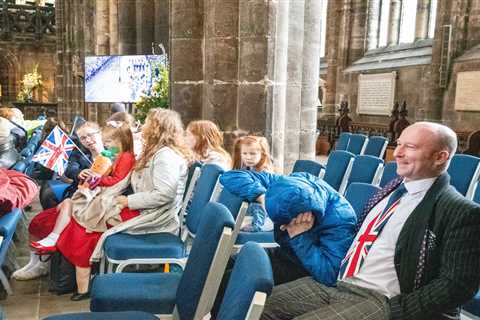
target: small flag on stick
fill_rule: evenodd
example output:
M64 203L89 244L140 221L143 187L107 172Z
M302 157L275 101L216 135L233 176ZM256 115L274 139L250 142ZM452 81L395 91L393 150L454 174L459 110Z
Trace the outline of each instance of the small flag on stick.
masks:
M66 133L61 130L57 125L47 137L41 145L37 153L33 156L32 161L36 162L56 172L60 175L63 175L67 166L69 157L72 151L76 146Z

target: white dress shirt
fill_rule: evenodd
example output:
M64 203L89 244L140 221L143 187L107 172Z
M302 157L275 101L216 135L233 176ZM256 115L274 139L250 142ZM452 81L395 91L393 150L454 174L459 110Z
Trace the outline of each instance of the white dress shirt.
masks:
M397 207L378 237L373 244L368 253L358 273L355 276L342 280L358 286L374 290L390 298L401 293L398 279L394 265L394 257L396 244L401 230L406 220L421 201L436 179L437 178L429 178L420 180L405 182L405 186L407 193L402 196ZM370 211L356 236L352 246L355 244L358 238L365 230L372 219L386 207L389 198L393 192L389 196L383 199Z

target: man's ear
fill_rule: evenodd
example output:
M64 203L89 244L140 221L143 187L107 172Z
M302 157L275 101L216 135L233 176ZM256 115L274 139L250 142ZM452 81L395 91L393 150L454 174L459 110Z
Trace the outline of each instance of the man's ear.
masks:
M435 158L435 164L438 166L442 166L449 161L450 157L450 152L446 150L442 150L442 151L437 152Z

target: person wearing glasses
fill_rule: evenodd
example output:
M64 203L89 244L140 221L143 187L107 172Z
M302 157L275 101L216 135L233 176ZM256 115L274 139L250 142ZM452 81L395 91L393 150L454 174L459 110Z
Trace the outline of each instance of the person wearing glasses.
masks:
M96 157L104 149L100 132L100 127L95 122L85 122L76 129L76 135L80 143L76 143L82 150L83 154L76 149L71 153L64 175L74 181L67 189L64 194L64 199L69 197L77 190L79 182L87 177L87 169L90 168L92 159ZM30 223L29 228L30 240L35 241L44 237L52 230L52 224L56 221L51 217L58 215L58 211L62 205L61 203L45 210L35 216ZM32 251L30 254L30 261L23 267L12 274L12 277L18 280L30 280L44 275L48 273L48 263L40 261L39 256Z

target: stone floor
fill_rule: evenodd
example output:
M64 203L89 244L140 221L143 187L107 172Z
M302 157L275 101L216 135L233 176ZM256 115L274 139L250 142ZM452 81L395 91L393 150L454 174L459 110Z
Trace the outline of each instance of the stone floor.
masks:
M13 291L13 295L7 296L5 300L0 300L0 304L4 313L5 319L10 320L33 320L42 319L48 315L73 312L85 311L89 311L89 300L74 302L70 301L70 294L58 296L48 292L48 276L37 279L28 281L17 281L11 278L10 282ZM15 251L19 265L22 266L28 262L29 253L27 241L25 236L20 235L20 241L17 241ZM38 213L41 209L39 201L35 201L32 205L32 209L26 212L26 221L30 221L31 217ZM17 227L17 231L24 229L24 231L18 233L26 233L25 224L20 223Z

